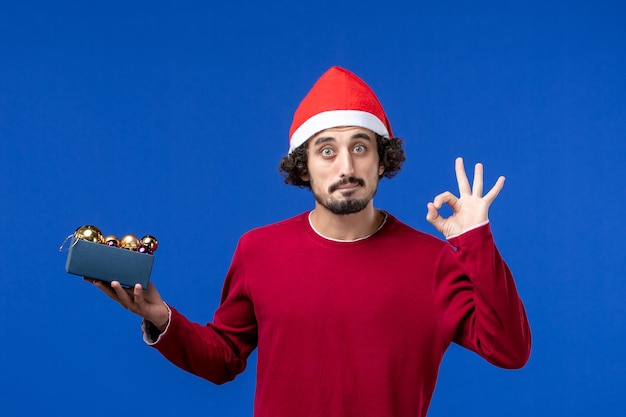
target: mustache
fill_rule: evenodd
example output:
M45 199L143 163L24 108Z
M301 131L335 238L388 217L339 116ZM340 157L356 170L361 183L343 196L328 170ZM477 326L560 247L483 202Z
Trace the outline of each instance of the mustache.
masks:
M355 177L347 177L333 184L329 187L329 193L331 193L335 191L340 187L347 184L354 183L352 184L357 184L361 186L365 186L365 182L363 179Z

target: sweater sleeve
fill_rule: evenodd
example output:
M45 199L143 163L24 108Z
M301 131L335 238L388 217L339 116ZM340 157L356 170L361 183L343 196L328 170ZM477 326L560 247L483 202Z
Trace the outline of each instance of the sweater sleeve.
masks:
M475 352L493 364L505 368L522 368L529 358L531 346L531 333L524 307L516 289L512 274L496 248L489 223L449 240L451 245L445 248L439 260L439 282L437 293L443 307L443 316L444 324L453 335L453 341Z
M220 305L215 313L213 322L203 325L191 322L174 308L170 307L171 312L170 321L167 329L152 346L175 365L186 371L220 385L233 379L245 369L247 358L257 345L257 324L252 304L245 291L244 274L239 262L237 250L225 281Z

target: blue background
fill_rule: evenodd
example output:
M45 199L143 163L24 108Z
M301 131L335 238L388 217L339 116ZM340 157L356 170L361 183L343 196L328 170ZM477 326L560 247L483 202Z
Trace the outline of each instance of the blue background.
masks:
M56 249L77 226L95 223L106 234L153 234L159 239L152 279L165 299L195 321L209 321L219 301L222 282L239 236L248 229L288 217L312 208L310 192L284 185L276 167L289 146L287 136L294 109L316 79L332 64L349 68L371 85L383 103L397 136L404 138L408 160L397 178L382 181L375 203L418 229L437 233L425 220L426 203L442 190L456 190L453 159L461 154L469 166L483 161L489 185L501 174L508 178L504 189L492 207L491 220L497 244L514 273L532 325L534 345L530 361L521 371L506 371L491 366L477 356L454 345L445 356L429 416L620 415L626 377L625 321L624 168L626 157L626 13L619 1L521 2L317 1L147 2L3 2L0 8L0 411L1 415L152 416L188 415L251 416L255 375L255 356L247 371L230 384L216 386L177 369L140 340L139 319L64 269L66 255Z

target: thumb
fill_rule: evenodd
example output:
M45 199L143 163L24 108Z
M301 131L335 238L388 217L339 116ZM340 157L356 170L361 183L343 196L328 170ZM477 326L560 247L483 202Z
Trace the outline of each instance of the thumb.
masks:
M431 202L427 204L427 210L426 220L432 224L437 230L442 231L442 225L444 221L443 217L439 215L438 211L434 203Z

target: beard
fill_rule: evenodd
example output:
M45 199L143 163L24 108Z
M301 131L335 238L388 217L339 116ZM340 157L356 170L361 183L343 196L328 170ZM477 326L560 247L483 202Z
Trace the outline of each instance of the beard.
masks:
M350 177L330 186L329 189L329 194L326 199L314 190L313 183L311 180L311 187L315 200L321 205L334 214L339 215L347 215L357 213L365 209L373 198L377 190L375 187L371 194L362 198L349 198L353 192L349 192L344 195L346 199L339 200L330 196L340 185L351 183L355 183L365 187L365 182L359 178Z
M360 212L366 207L371 200L366 198L360 199L353 199L343 200L329 199L326 201L322 200L319 196L314 193L316 200L319 203L334 214L339 215L346 215Z

